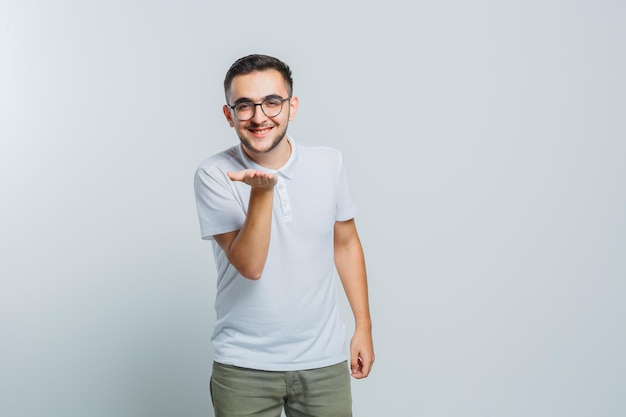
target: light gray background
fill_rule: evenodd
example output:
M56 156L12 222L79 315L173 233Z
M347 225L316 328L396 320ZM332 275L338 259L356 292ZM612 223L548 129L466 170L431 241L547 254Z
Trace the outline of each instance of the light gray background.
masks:
M192 187L193 170L202 159L238 141L221 115L223 74L236 58L255 51L275 55L291 64L301 108L289 131L299 140L335 146L345 153L360 213L357 220L368 262L377 359L371 378L353 383L355 416L525 417L530 416L626 416L625 305L626 286L625 3L619 0L298 2L290 1L16 1L0 1L0 414L4 417L69 417L212 416L209 389L215 272L208 242L200 241ZM345 320L352 319L342 299Z

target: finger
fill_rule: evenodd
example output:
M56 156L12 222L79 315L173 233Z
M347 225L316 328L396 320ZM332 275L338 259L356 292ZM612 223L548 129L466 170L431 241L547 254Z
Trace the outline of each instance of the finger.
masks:
M255 185L264 186L273 185L277 183L277 179L274 175L262 172L256 172L252 181L251 184Z
M356 377L358 374L360 370L361 366L361 359L358 355L353 353L352 355L351 353L351 361L350 366L351 370L351 374Z
M352 376L357 379L366 378L370 373L374 362L374 358L373 354L371 354L364 352L366 353L360 353L357 357L358 363L358 367L352 369Z
M270 182L274 179L274 176L271 174L263 172L257 172L257 176L261 179L265 181Z
M368 358L366 359L362 359L362 377L364 378L368 376L372 368L373 362L373 358L366 357Z
M243 170L235 173L228 171L230 172L227 172L228 177L233 181L250 182L252 182L255 177L256 172L253 170Z
M254 173L254 171L248 170L243 170L238 172L234 173L230 171L227 172L228 177L233 181L245 181L248 176L249 178L250 172Z

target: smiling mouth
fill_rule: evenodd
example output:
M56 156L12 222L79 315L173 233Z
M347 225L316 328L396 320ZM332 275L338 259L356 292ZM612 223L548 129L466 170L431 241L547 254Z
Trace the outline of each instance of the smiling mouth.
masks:
M248 130L253 134L257 136L263 136L265 135L273 129L273 126L266 126L268 127L249 128Z

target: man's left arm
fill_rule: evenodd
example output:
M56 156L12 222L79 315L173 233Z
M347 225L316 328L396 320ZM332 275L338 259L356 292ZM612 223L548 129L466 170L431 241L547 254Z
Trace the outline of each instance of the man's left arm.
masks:
M346 221L336 221L334 228L334 258L336 267L355 319L355 331L350 344L350 366L353 377L358 379L367 377L370 371L375 358L373 349L372 326L369 308L367 279L363 249L357 231L354 219Z

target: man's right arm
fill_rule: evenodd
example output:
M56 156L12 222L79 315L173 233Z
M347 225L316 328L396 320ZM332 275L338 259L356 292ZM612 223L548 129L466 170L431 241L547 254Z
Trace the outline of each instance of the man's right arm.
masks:
M250 197L246 219L241 229L213 236L225 253L229 261L241 275L249 279L256 280L261 277L268 254L270 241L272 212L274 193L274 187L278 181L276 176L265 172L248 169L237 173L228 173L229 178L233 181L242 181L251 187Z

